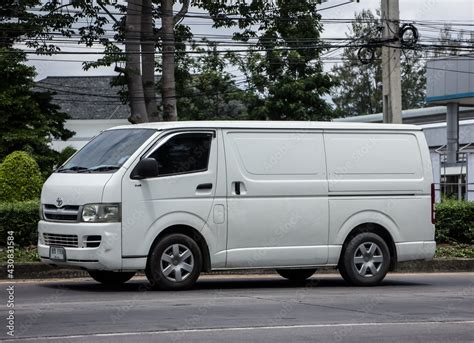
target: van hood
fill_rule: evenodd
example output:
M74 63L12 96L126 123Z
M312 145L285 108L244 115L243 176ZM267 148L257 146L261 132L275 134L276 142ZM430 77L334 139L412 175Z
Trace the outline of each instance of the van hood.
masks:
M41 197L41 204L53 204L58 206L71 205L82 205L90 203L99 203L102 201L103 191L106 184L110 179L114 173L53 173L47 180L43 186Z

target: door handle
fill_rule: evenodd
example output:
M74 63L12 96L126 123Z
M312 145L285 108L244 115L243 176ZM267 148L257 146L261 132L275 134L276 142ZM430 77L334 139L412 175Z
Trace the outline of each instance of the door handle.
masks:
M237 182L239 181L235 182L235 193L236 195L240 195L241 193L241 182Z
M211 184L213 183L206 183L204 184L199 184L196 189L198 191L208 190L212 190L213 185Z

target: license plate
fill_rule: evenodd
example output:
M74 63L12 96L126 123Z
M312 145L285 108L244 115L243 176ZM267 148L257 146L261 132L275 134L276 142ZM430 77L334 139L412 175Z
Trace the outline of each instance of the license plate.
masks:
M66 261L66 252L64 248L62 247L50 247L50 258L51 260L62 261Z

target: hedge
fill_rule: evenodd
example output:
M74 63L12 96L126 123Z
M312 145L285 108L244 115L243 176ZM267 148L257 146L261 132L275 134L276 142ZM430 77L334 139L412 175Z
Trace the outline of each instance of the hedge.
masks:
M34 200L32 201L4 203L0 203L0 246L6 246L8 231L14 231L14 240L16 246L28 246L37 244L37 224L39 220L39 200Z
M439 243L460 243L473 245L474 241L474 202L450 200L446 200L436 205L436 241Z
M474 244L474 202L467 202L447 200L437 205L436 210L437 223L436 226L436 239L437 243L449 243ZM39 219L39 202L37 201L18 202L12 203L0 203L0 246L5 246L6 243L7 231L11 230L15 231L15 243L19 246L37 245L37 223Z

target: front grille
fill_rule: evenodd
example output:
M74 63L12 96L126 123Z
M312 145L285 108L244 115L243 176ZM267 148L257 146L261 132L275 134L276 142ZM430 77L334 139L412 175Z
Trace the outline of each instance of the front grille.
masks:
M43 237L44 239L45 245L51 246L72 247L78 247L78 236L76 235L54 234L50 233L43 233Z
M51 221L55 221L74 222L78 221L78 217L80 212L80 206L72 205L67 205L60 207L58 207L52 204L45 204L43 208L43 214L45 219Z

